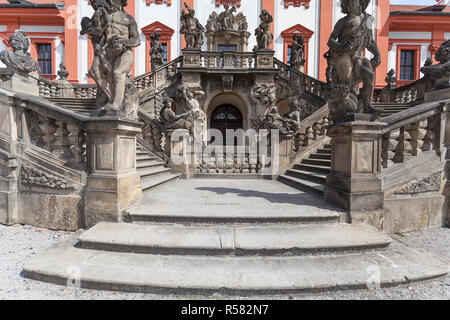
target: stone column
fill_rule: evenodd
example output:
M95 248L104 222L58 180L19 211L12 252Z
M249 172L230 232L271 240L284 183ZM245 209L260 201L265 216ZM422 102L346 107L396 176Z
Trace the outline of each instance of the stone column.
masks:
M381 171L381 148L382 130L386 124L381 122L355 121L331 125L327 133L332 139L332 164L331 172L326 179L326 184L324 192L325 200L329 203L347 211L347 222L353 223L366 222L380 229L383 229L383 218L384 194L382 190L382 184L379 175Z
M87 153L90 172L87 181L87 188L85 198L85 224L88 229L100 221L121 222L122 218L121 213L124 208L141 200L142 194L139 175L136 169L136 135L141 132L141 124L137 122L106 117L89 122L86 129L88 136L88 148Z

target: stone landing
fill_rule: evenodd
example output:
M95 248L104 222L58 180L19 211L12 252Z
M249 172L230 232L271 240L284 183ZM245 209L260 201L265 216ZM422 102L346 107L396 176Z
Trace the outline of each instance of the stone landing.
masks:
M354 225L339 223L340 213L321 199L272 180L234 180L194 179L163 186L145 196L142 204L127 210L128 223L99 223L88 231L75 233L71 239L55 244L46 251L28 260L24 267L25 275L30 278L64 285L73 284L88 288L142 292L204 293L230 293L263 294L390 286L444 276L448 271L448 264L426 253L392 241L390 237L367 224Z

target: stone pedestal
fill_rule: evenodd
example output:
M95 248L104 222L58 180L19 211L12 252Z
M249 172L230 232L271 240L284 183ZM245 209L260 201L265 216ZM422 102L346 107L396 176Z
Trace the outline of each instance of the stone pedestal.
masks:
M185 48L182 50L183 56L183 68L190 68L194 67L197 68L201 67L201 49L193 48Z
M278 173L285 170L291 166L292 162L291 158L293 154L294 146L294 140L292 137L284 136L280 136L279 141L277 153L278 153Z
M380 122L357 121L331 125L327 133L332 139L332 165L331 172L327 177L324 195L327 202L349 212L348 221L352 223L365 222L381 229L383 225L383 214L384 194L379 176L381 169L381 150L382 128L386 125Z
M259 50L255 50L255 68L272 69L274 68L273 60L275 51L268 49L257 49Z
M11 72L9 77L6 77L6 79L0 82L0 86L5 89L11 91L29 94L39 96L39 87L38 82L39 76L36 72L31 72L28 74L16 72ZM4 69L3 74L10 72L8 69Z
M195 169L194 166L193 155L192 138L189 130L185 129L179 129L175 130L168 130L167 133L166 146L166 150L170 150L170 154L169 165L173 170L174 172L181 173L193 173Z
M88 229L100 221L118 222L122 220L121 212L126 207L141 200L142 194L139 175L136 170L136 135L141 132L141 124L133 121L106 118L100 120L92 121L87 124L88 140L88 148L87 152L90 171L87 181L87 188L85 196L85 224Z

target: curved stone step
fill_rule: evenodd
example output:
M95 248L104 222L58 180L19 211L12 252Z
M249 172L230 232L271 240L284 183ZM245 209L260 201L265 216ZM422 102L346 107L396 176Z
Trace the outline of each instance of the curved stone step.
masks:
M56 243L44 252L34 256L27 260L24 267L24 277L65 285L74 285L85 288L145 292L160 292L161 290L179 293L197 293L208 292L233 293L240 292L257 294L357 288L379 285L383 287L415 281L431 279L445 275L448 271L448 264L441 261L424 252L407 247L391 247L381 252L373 252L318 256L267 257L191 256L138 254L81 249L73 246L78 240L74 238Z
M179 178L181 174L168 174L160 176L144 179L141 183L142 191L148 191L154 188L171 181Z
M229 204L225 199L223 203L210 203L184 202L181 206L175 202L171 203L157 202L135 206L126 210L126 213L132 222L202 223L221 224L248 223L252 224L259 223L316 223L337 222L340 216L338 212L333 210L309 206L301 207L296 204L286 204L282 207L274 205L258 205L242 202L243 203Z
M320 183L308 181L309 180L300 179L292 176L286 175L281 175L276 179L279 181L296 189L312 193L317 195L323 197L324 193L324 185Z
M247 255L297 255L313 253L330 253L383 248L391 244L391 238L368 225L332 224L291 225L251 226L237 226L233 227L215 226L152 225L144 225L124 223L114 223L102 222L80 235L79 239L83 248L88 249L155 254L223 255L224 254Z

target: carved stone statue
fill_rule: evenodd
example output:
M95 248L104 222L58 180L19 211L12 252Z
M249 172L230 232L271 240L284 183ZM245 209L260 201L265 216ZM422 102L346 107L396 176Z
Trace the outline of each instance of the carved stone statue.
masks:
M60 63L58 72L57 73L59 77L59 80L67 80L67 78L69 75L69 73L64 63Z
M195 48L200 49L203 44L203 37L204 27L200 23L196 17L195 19L195 11L191 8L184 2L185 8L182 9L181 16L181 29L179 33L184 34L187 48Z
M206 30L210 32L227 31L237 31L235 32L247 31L248 26L246 18L242 13L236 15L232 14L237 11L235 6L230 7L228 4L224 4L225 11L218 14L214 12L210 15L206 26Z
M164 64L164 50L162 44L160 40L161 36L159 33L155 32L150 36L151 40L150 56L151 58L151 69L154 70Z
M290 62L291 69L298 70L296 71L304 72L304 65L306 61L305 62L304 55L304 36L302 35L294 35L293 38L291 54L289 64Z
M275 84L259 84L254 86L250 92L250 97L252 101L256 104L256 108L255 112L258 117L261 117L268 109L270 107L274 104L276 97L276 88Z
M434 81L437 89L445 88L446 87L450 87L450 83L448 78L450 77L450 40L446 40L448 41L443 42L438 50L435 55L435 59L440 62L435 65L427 64L421 68L421 72L427 77Z
M30 43L25 32L21 31L15 31L10 37L9 41L13 51L5 50L0 53L0 60L10 69L17 72L24 73L29 74L27 73L40 69L37 63L31 56L28 52Z
M267 112L261 121L261 128L270 130L271 129L278 129L280 134L279 135L293 137L298 131L300 122L296 119L288 116L282 116L279 114L276 106L272 106Z
M260 16L261 23L255 31L255 33L257 40L257 45L256 49L268 49L270 46L273 40L273 35L270 30L270 25L273 21L273 17L272 16L268 11L264 9L261 13Z
M395 70L393 69L391 69L387 74L385 81L387 85L386 86L387 88L392 89L397 87L396 82L397 80L395 74Z
M94 49L94 58L90 69L89 74L95 81L97 85L97 103L100 110L99 115L109 115L124 116L131 119L136 117L139 98L137 90L134 86L129 76L133 63L133 53L132 48L140 45L139 35L135 19L124 11L124 8L127 4L127 0L92 0L90 3L95 11L91 18L84 17L81 22L82 29L80 33L90 35Z
M341 122L348 118L348 116L360 113L370 114L366 120L375 120L381 115L382 111L372 107L372 101L374 86L375 69L380 65L380 54L376 43L373 39L373 34L374 18L365 12L370 0L341 0L341 4L342 12L347 15L337 22L328 42L329 51L324 55L328 62L327 75L327 80L331 87L336 88L332 92L341 93L337 96L331 94L331 98L329 102L330 112L334 122ZM366 48L375 56L370 60L364 57L363 52ZM363 85L359 90L359 85L362 81Z

